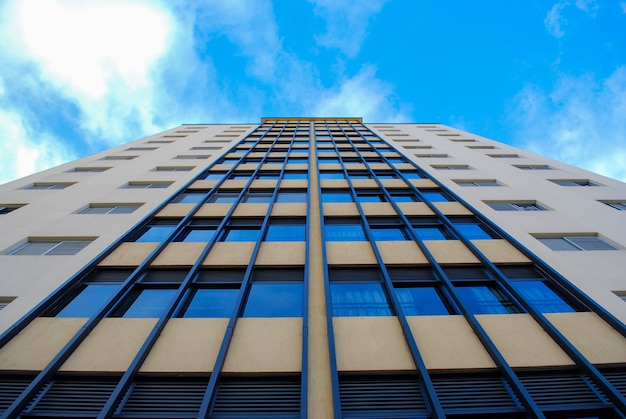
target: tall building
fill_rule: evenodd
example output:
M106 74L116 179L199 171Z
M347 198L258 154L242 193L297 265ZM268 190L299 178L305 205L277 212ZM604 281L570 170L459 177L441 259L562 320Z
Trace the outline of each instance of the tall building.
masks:
M185 125L0 186L0 389L0 409L6 417L107 418L305 418L624 418L626 411L626 184L440 124L363 124L360 118L264 118L261 124Z

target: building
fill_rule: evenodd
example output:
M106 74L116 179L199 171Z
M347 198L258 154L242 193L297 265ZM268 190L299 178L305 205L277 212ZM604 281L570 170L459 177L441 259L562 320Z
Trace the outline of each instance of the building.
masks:
M0 318L0 408L6 417L184 418L188 417L431 418L617 418L626 415L626 304L626 184L440 124L363 124L360 118L264 118L261 124L185 125L0 186L0 290L3 306Z

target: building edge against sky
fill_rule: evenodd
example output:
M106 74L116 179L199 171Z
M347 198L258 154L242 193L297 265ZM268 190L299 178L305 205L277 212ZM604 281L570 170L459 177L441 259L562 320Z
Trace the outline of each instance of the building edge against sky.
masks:
M626 184L441 124L362 124L359 118L265 118L261 124L184 125L0 186L0 299L5 305L0 314L0 365L7 390L0 406L15 416L24 410L45 415L55 410L46 398L30 403L40 389L47 388L51 398L72 397L58 390L88 381L98 388L103 410L115 416L146 413L147 402L132 390L143 385L146 392L179 377L197 397L188 403L190 417L206 412L216 417L235 413L223 396L230 390L235 401L248 400L251 410L263 387L284 389L284 410L314 417L358 415L381 387L409 396L366 408L382 417L393 403L414 414L429 416L479 414L566 417L593 412L608 418L623 407L626 354L623 323L626 319ZM454 385L466 379L482 380L492 390L482 397ZM549 383L573 390L550 403ZM277 304L268 312L265 302L280 295L297 304ZM238 391L237 380L246 380L253 393ZM453 404L460 400L471 400L464 409ZM593 395L597 386L605 395Z

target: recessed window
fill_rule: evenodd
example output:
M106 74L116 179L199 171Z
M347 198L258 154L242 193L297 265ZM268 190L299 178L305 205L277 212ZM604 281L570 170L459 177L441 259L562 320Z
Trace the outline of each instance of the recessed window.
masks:
M29 241L6 254L11 255L74 255L91 243L92 240L76 239L55 240L41 239L29 239Z
M133 241L138 242L162 242L174 231L176 227L175 223L168 221L158 222L154 222L143 228L142 228L138 234L138 237Z
M203 201L209 191L195 191L193 192L184 192L176 196L171 202L174 203L188 203L195 204Z
M491 208L497 211L544 211L548 209L539 204L535 202L486 202Z
M399 301L405 315L409 316L432 315L448 315L449 311L443 301L442 297L434 286L418 286L407 284L398 285L394 284L394 288Z
M365 236L364 231L360 222L358 219L346 218L326 218L324 225L325 241L365 241Z
M210 242L215 235L220 220L214 219L194 219L189 226L188 226L177 236L175 241L190 242Z
M146 288L144 289L137 289L132 292L127 300L119 307L118 307L113 315L114 317L133 318L159 318L165 311L168 305L172 300L177 290L173 288Z
M243 317L301 317L303 307L303 271L296 269L258 269L253 272L251 280L251 287L246 302L243 314Z
M239 192L226 192L218 191L218 192L212 195L209 200L210 203L232 203L236 202L239 196Z
M286 171L284 174L283 179L286 180L304 180L308 179L308 174L307 172L297 171Z
M415 154L416 157L421 158L446 158L449 156L446 154Z
M195 290L192 295L183 312L182 317L187 318L227 318L231 316L239 293L239 287L207 288L200 288Z
M129 148L128 148L124 151L152 151L157 149L159 147L131 147Z
M623 211L626 211L626 200L622 201L599 201L615 209ZM0 214L1 212L1 205L0 207Z
M25 187L22 189L33 190L47 190L60 189L64 189L74 184L74 183L65 182L63 183L59 182L53 183L55 182L37 182Z
M519 155L515 154L488 154L489 157L496 158L519 158Z
M118 155L113 155L111 156L107 156L102 159L103 160L130 160L135 158L139 156Z
M473 146L466 146L467 148L472 149L495 149L495 147L494 146L482 145L477 145Z
M450 197L445 193L441 191L435 190L428 191L424 190L423 190L421 191L420 191L425 200L429 202L448 202L452 201L452 198Z
M418 197L416 195L409 191L405 192L396 190L393 190L389 192L389 193L393 202L399 203L402 202L418 202L420 201Z
M471 186L488 187L495 186L501 186L496 180L482 179L483 180L478 179L476 180L452 180L460 186L466 187Z
M200 179L209 180L219 180L223 179L226 173L227 172L209 172Z
M77 172L103 172L111 168L109 167L77 167L70 171Z
M552 250L560 251L573 250L583 251L596 250L617 250L617 248L603 240L596 235L566 235L559 237L535 237L541 242Z
M406 230L399 219L391 218L371 218L367 220L374 240L379 241L399 241L408 240L408 235Z
M368 269L356 269L352 270L336 269L332 269L329 273L332 309L332 316L389 316L393 315L388 298L382 286L376 270Z
M431 165L434 169L441 170L468 170L471 168L467 165Z
M319 176L320 180L341 180L345 179L343 172L335 171L321 171Z
M334 203L349 202L353 202L352 196L349 191L331 190L324 190L322 193L322 203Z
M0 204L0 215L2 215L10 213L23 206L27 204Z
M255 242L258 240L260 231L261 231L262 219L232 219L229 226L225 230L222 237L222 241L229 242Z
M570 187L583 186L600 186L599 184L586 179L582 180L549 180L557 185Z
M439 220L433 217L411 217L409 220L415 234L422 240L448 240L454 238L443 225L439 221Z
M519 313L519 309L508 299L501 289L494 284L484 285L463 285L455 286L456 292L465 305L472 314L500 314Z
M4 297L0 297L0 310L4 309L6 306L16 299L16 297L10 297L2 296Z
M101 204L91 204L79 212L81 214L127 214L132 213L142 205L136 204L117 204L113 205Z
M178 159L207 159L211 156L209 155L179 155L174 158Z
M176 172L185 172L190 171L196 167L194 166L158 166L153 170L157 171Z
M469 240L488 240L499 237L491 229L479 221L470 217L467 218L463 217L451 218L452 221L457 232L465 238Z
M307 192L303 191L296 190L292 191L280 190L277 195L276 200L277 203L303 203L307 202Z
M192 147L191 150L220 150L221 148L222 147L204 146L195 146L197 147ZM237 151L238 150L234 151L237 152Z
M271 220L266 234L265 241L283 242L292 241L305 241L305 224L304 219L296 219L273 219Z
M552 168L547 165L515 165L513 166L522 170L552 170Z
M130 182L123 186L124 189L155 189L166 188L172 184L172 182Z

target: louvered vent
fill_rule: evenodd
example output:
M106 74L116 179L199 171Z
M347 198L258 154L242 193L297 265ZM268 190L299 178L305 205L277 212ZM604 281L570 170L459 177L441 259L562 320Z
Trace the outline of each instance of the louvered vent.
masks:
M602 373L615 388L626 398L626 371L603 371Z
M195 418L200 408L208 382L208 377L196 378L184 378L173 377L167 378L138 380L130 387L128 396L121 410L122 416L135 417L185 418Z
M348 375L340 377L339 383L342 414L346 418L376 417L380 418L427 417L427 410L418 382L417 376L409 374L401 375L371 376L356 376Z
M470 376L444 375L446 376L433 377L433 384L440 402L446 413L451 413L460 412L467 413L473 410L479 411L487 409L494 413L494 409L502 413L520 411L522 407L514 396L508 385L502 378L495 376L479 376L481 375Z
M220 382L217 395L211 417L220 418L230 418L234 417L243 418L298 418L300 411L300 377L295 376L291 377L223 377Z
M31 381L33 377L22 377L19 376L15 377L3 377L0 381L0 413L5 411L19 396L26 388Z
M553 372L555 373L537 374L520 374L520 379L526 389L540 408L557 408L568 409L580 405L585 405L585 407L597 407L606 406L603 402L582 377L581 374L573 372Z
M49 383L31 405L27 408L26 412L36 414L44 414L83 415L96 416L100 411L112 393L118 381L108 378L94 379L86 378L82 379L72 378L59 378Z

